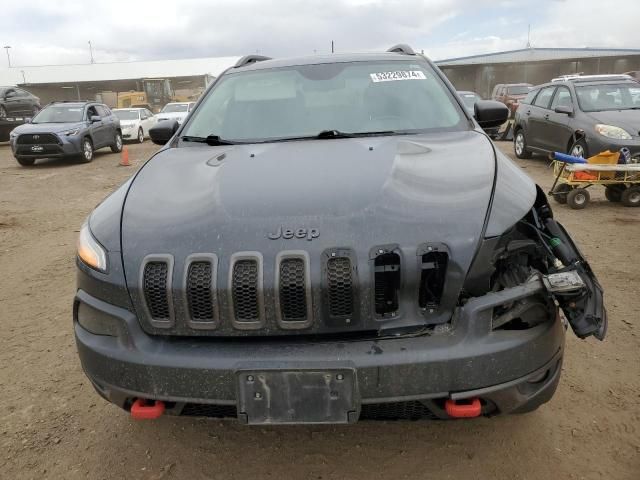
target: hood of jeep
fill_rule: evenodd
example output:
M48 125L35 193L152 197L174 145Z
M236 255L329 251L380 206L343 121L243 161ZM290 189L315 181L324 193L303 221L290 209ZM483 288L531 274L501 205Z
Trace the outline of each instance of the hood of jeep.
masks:
M493 188L496 162L494 150L486 136L470 131L453 133L303 141L213 147L200 146L164 149L149 161L134 179L124 206L122 221L122 252L130 290L137 290L143 259L149 255L171 255L174 261L174 283L183 277L186 257L196 253L216 254L219 263L218 286L224 291L231 256L239 252L259 252L264 260L264 288L272 288L276 256L283 251L304 251L309 255L312 287L319 287L321 280L321 255L329 249L342 248L353 252L362 285L369 285L372 274L371 256L380 246L391 246L402 256L404 288L412 292L417 288L418 251L421 244L446 244L450 257L448 269L451 280L449 287L460 286L471 263L481 236ZM457 298L457 290L443 310L443 315L450 315ZM398 322L411 324L418 320L407 314Z

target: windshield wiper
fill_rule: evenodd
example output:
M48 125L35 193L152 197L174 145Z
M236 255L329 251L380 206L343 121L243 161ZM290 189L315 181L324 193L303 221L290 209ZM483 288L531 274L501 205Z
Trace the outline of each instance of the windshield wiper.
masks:
M229 145L233 145L237 143L229 140L226 140L217 135L209 135L206 137L191 136L187 135L184 135L180 137L181 140L191 142L205 143L211 146Z
M287 137L265 140L264 143L277 142L297 141L302 140L314 140L351 138L368 137L372 136L391 135L404 134L404 132L394 131L392 130L384 131L354 132L345 132L338 130L323 130L315 135L291 137Z
M339 130L324 130L317 134L315 138L321 139L330 138L352 138L363 137L387 135L399 134L403 132L392 130L376 131L354 132L343 132Z

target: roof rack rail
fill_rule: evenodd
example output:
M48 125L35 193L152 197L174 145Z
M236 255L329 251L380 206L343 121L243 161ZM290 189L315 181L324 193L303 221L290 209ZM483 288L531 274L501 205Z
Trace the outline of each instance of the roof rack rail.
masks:
M551 80L553 82L565 82L569 81L580 82L584 82L606 80L619 80L634 79L630 75L624 74L596 74L592 75L574 74L569 75L562 75Z
M405 55L417 55L414 51L409 45L405 44L397 44L388 49L387 52L404 54Z
M264 56L260 55L246 55L239 59L234 66L234 68L239 68L251 64L258 62L267 60L271 60L271 57Z

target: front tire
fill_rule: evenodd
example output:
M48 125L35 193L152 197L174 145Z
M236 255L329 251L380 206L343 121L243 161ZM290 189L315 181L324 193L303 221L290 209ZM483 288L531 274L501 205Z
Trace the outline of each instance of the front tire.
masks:
M640 207L640 186L634 186L629 188L625 189L621 196L621 201L624 206L631 207Z
M25 167L29 166L33 166L35 162L35 159L33 158L20 157L16 157L17 162L22 166L26 166Z
M114 141L114 142L111 146L111 151L114 153L119 153L122 151L123 147L123 142L121 133L118 131L115 136Z
M588 152L588 148L585 139L579 139L572 145L569 151L569 154L576 157L580 157L586 159L589 157Z
M89 163L93 160L94 156L94 150L92 141L89 137L85 137L82 141L82 152L80 156L80 161L83 163Z
M530 159L532 156L532 152L529 150L527 148L526 138L523 130L521 129L517 131L517 132L514 138L514 150L517 158L522 159Z
M138 143L143 143L144 141L144 133L142 128L140 127L138 131L138 135L137 137Z
M567 193L567 203L571 209L584 209L590 201L590 196L589 192L585 189L581 188L576 188Z

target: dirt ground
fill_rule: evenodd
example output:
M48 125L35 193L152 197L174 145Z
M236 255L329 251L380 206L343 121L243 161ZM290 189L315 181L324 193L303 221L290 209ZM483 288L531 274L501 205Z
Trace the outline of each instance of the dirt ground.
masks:
M190 479L423 479L640 479L640 222L640 210L607 203L601 190L593 192L593 203L584 211L574 211L565 206L555 206L556 216L566 225L589 260L605 289L611 325L605 342L581 341L569 333L563 376L554 400L533 414L466 421L362 423L343 427L304 427L250 428L233 422L166 417L154 422L134 422L122 411L98 398L81 370L72 333L71 305L75 287L74 257L77 232L86 215L103 198L134 172L156 148L149 142L129 147L133 167L117 167L119 157L107 150L86 166L69 161L42 161L32 168L21 168L13 159L8 146L0 145L0 421L0 478L17 479L65 478ZM553 180L545 159L539 157L517 163L546 189ZM511 144L502 142L499 147L511 155Z

